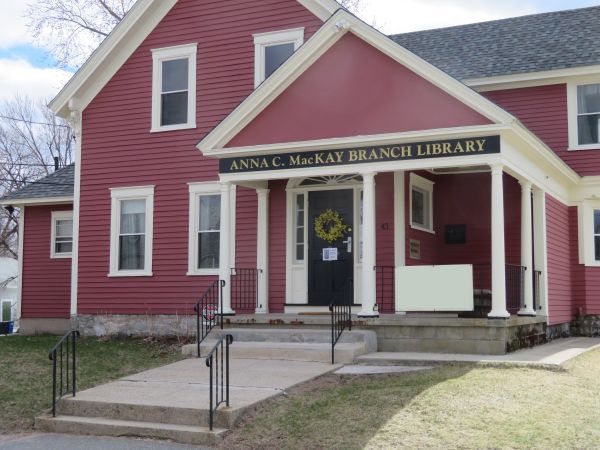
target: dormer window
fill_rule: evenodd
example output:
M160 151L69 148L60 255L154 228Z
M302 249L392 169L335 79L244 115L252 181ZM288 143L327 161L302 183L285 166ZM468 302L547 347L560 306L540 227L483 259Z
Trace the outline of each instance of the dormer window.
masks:
M196 58L197 44L180 46L153 50L153 90L152 113L152 132L176 130L190 128L195 128L196 104Z
M263 33L254 35L255 51L255 87L259 86L262 82L276 71L304 42L304 27L296 29Z

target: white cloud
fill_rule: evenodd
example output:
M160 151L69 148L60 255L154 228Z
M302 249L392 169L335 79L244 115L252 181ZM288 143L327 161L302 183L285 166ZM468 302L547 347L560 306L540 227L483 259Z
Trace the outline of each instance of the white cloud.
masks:
M37 99L49 100L56 95L73 74L62 69L52 68L41 68L35 67L25 60L0 59L0 101L11 99L17 94L26 95L32 98Z
M0 34L0 48L6 48L18 44L26 43L29 39L27 35L26 20L24 14L27 7L27 4L25 0L4 0L2 3L2 11L0 15L0 30L2 30Z
M535 13L536 9L534 5L525 1L518 1L512 0L500 2L496 1L468 0L364 0L359 16L368 23L372 23L383 32L388 34L405 32L479 22Z

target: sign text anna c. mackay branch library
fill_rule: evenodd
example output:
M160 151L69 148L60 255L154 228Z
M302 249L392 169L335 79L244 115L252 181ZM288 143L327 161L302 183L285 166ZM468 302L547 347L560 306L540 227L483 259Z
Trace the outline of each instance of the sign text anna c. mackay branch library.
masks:
M433 158L479 154L492 154L500 152L500 136L495 136L485 137L392 145L373 147L366 147L291 153L250 157L225 158L220 161L220 173L224 174L312 167L333 166L364 163Z

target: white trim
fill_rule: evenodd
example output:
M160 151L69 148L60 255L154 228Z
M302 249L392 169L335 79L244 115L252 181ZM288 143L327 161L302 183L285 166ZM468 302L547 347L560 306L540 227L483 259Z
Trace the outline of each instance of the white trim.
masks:
M153 64L152 89L152 123L150 132L160 132L187 129L196 128L196 94L197 72L197 43L182 45L158 49L152 49ZM187 123L165 126L161 125L162 83L162 63L168 61L181 59L188 59L188 88L187 92L188 100Z
M587 267L600 267L600 260L596 260L595 249L594 216L594 211L600 210L600 200L584 200L579 207L578 222L578 231L580 246L580 261Z
M68 113L68 103L71 98L76 97L80 98L82 110L89 104L167 14L178 0L138 0L129 12L55 98L51 102L49 106L53 112L62 117L66 117ZM298 0L297 1L323 21L341 7L335 0Z
M292 29L254 34L255 56L255 63L254 78L255 88L259 86L265 79L265 55L266 47L285 44L294 44L294 52L304 43L304 28L296 28Z
M495 123L509 125L516 121L514 117L490 101L450 76L399 45L346 11L340 10L318 31L277 71L263 83L222 122L198 144L198 148L206 155L212 155L217 150L222 148L253 120L326 52L349 31L415 73Z
M540 300L539 309L535 312L539 316L548 316L548 283L547 228L546 201L546 193L539 188L534 186L533 190L534 238L534 262L535 270L541 271L540 290L539 296Z
M268 283L269 265L269 189L256 189L257 197L257 247L256 266L259 271L258 276L258 294L256 314L262 314L268 313L269 307Z
M405 172L401 171L396 171L394 174L394 231L395 253L395 266L400 267L406 265L406 250L405 246L406 236L406 219Z
M152 269L153 227L154 193L154 186L140 186L136 187L128 187L110 188L111 200L111 228L109 277L126 277L153 276ZM120 202L124 200L136 200L139 199L145 199L145 246L144 269L138 270L119 270L118 265L119 253L118 242L119 244L120 212Z
M434 229L433 205L434 197L434 182L413 173L410 173L409 200L409 210L410 224L411 228L433 234L435 234ZM429 226L424 226L414 223L413 219L413 215L412 192L415 187L429 195Z
M567 78L594 75L600 74L600 65L594 65L581 67L534 72L478 78L468 78L463 80L463 83L481 92L485 91L509 89L538 86L565 83Z
M600 143L588 144L579 144L578 127L578 98L577 91L579 86L594 84L600 84L600 74L593 77L578 78L570 80L567 84L567 99L568 121L569 147L569 151L588 150L600 150Z
M17 295L16 299L17 303L16 312L16 320L20 321L22 312L22 302L23 280L24 249L24 232L26 209L24 206L20 210L18 226L18 268L17 291Z
M50 255L51 259L57 259L72 258L72 251L68 253L56 253L56 222L59 220L71 220L73 224L73 211L51 211L51 230L50 251ZM71 235L71 242L73 246L73 232Z
M198 208L198 197L205 195L216 195L221 196L221 184L217 181L213 182L188 182L189 190L188 245L188 265L187 276L218 276L220 268L208 269L198 269L196 265L197 257L197 230ZM234 184L230 197L230 202L231 206L230 211L232 217L230 230L231 236L235 236L236 219L236 187ZM231 245L231 261L235 261L235 245ZM219 234L223 231L219 229Z
M46 198L40 198L18 199L8 199L0 200L0 205L30 206L39 205L51 205L66 204L73 203L73 197L57 197L53 198L50 197Z
M71 317L76 317L78 306L78 271L79 249L79 229L80 207L81 168L81 156L83 129L83 116L77 108L80 104L76 99L72 99L69 103L69 107L73 109L70 116L71 124L75 131L75 160L73 214L73 243L71 267L70 304L70 311Z

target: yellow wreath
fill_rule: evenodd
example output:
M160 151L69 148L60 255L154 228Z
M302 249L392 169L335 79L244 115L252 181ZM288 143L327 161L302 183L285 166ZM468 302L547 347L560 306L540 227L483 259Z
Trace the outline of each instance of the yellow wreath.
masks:
M315 218L314 227L315 232L318 237L330 243L330 244L343 237L345 232L350 228L345 224L344 224L341 216L338 212L331 209L328 209Z

